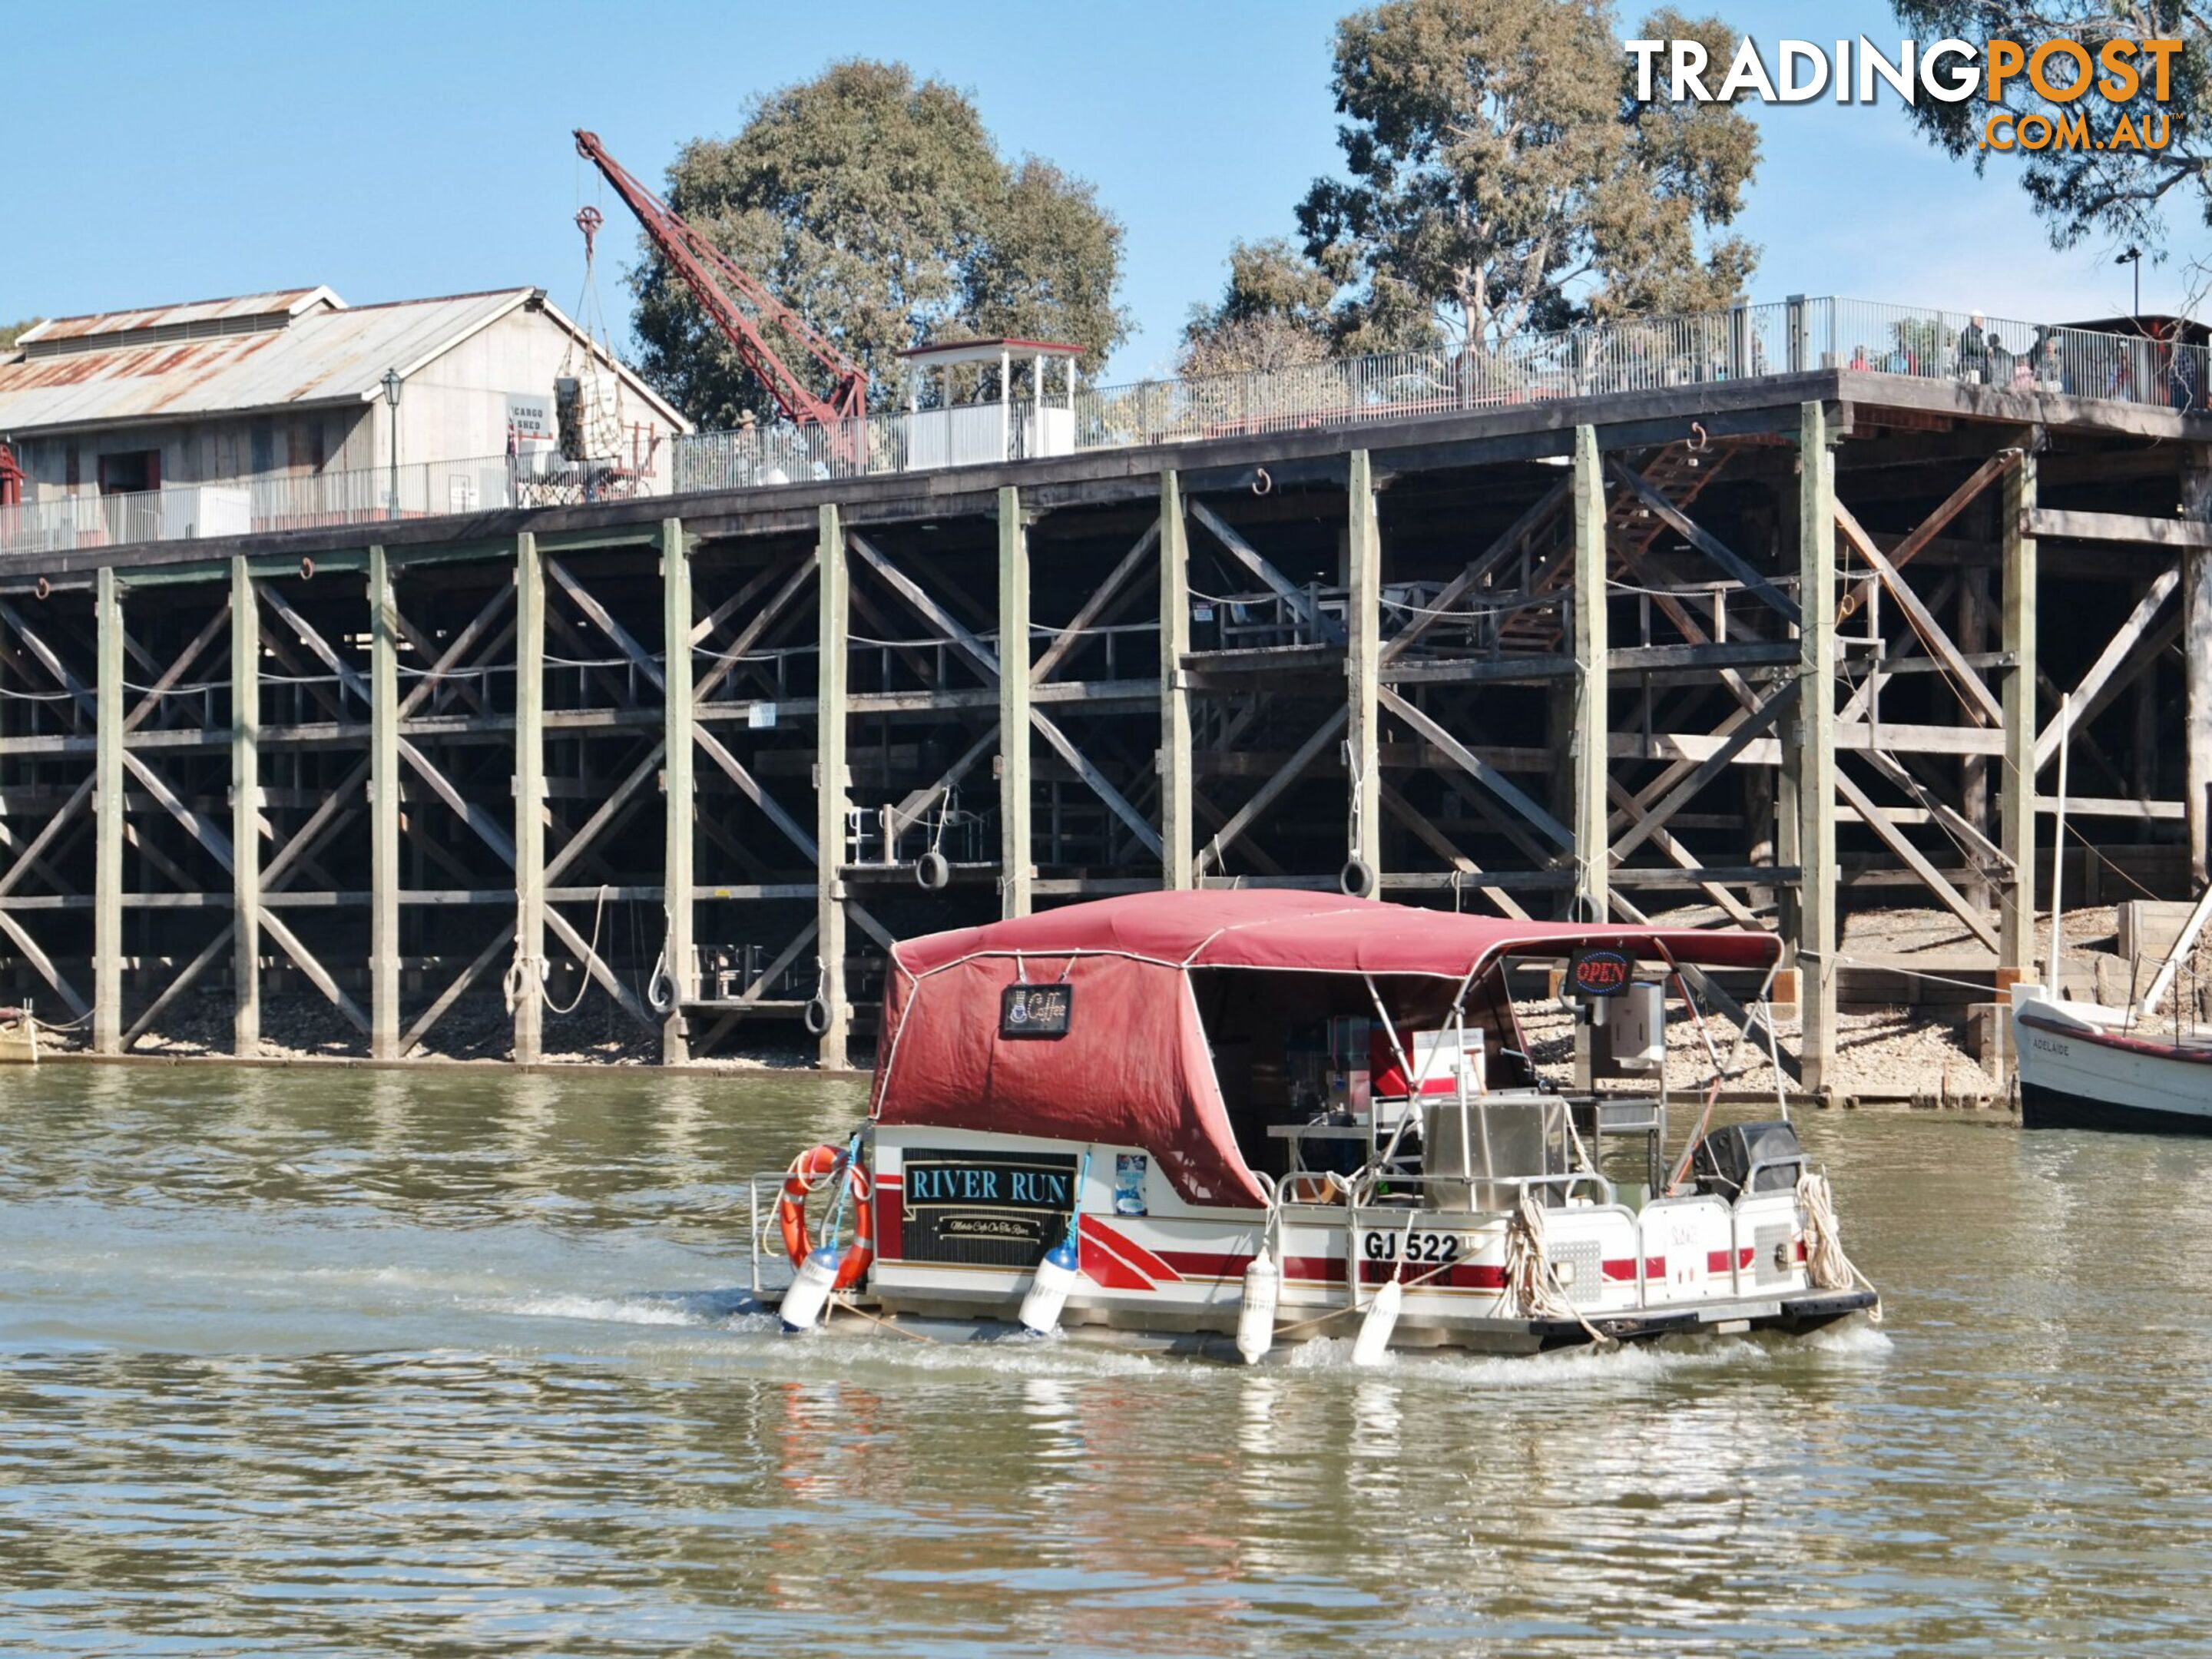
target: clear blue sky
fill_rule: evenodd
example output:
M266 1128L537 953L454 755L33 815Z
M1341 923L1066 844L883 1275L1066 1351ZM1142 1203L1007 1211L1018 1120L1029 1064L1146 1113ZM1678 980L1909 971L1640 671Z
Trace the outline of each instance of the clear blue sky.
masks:
M1341 0L1118 0L1102 5L754 3L491 6L394 0L378 5L12 5L5 27L7 172L0 190L0 321L325 283L354 303L532 283L572 306L582 274L574 209L598 192L567 133L590 125L634 171L656 182L682 140L735 131L748 98L854 54L898 58L969 88L1005 149L1036 152L1091 179L1127 228L1125 297L1139 327L1111 366L1115 379L1164 368L1188 305L1218 290L1231 241L1289 230L1294 202L1336 160L1328 44ZM1760 111L1767 148L1742 228L1765 248L1754 295L1833 293L2043 319L2125 312L2129 283L2106 246L2054 255L2001 157L1984 179L1930 150L1898 111L1819 105ZM1757 37L1899 34L1882 0L1706 0ZM610 202L614 244L601 290L617 331L627 332L627 295L614 276L637 255L628 216ZM2179 264L2144 271L2147 310L2179 300Z

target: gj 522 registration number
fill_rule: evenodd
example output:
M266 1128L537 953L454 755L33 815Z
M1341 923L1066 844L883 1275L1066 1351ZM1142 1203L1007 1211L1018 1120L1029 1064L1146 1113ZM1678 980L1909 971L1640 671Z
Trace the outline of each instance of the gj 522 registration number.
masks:
M1366 1259L1372 1261L1397 1261L1402 1246L1405 1261L1410 1263L1443 1264L1459 1260L1463 1243L1460 1236L1443 1232L1370 1231L1363 1235L1363 1251Z

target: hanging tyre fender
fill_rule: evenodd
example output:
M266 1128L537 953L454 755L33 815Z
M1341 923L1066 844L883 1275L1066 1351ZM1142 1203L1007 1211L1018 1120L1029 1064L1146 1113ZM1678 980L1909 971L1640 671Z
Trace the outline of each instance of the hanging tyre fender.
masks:
M822 1143L799 1155L788 1168L777 1205L777 1218L786 1250L795 1267L803 1265L814 1249L805 1210L810 1194L834 1183L842 1165L849 1182L855 1219L855 1239L842 1257L832 1290L843 1291L863 1278L874 1259L872 1187L866 1170L857 1164L846 1166L842 1148Z
M942 890L949 882L950 868L949 862L939 850L931 848L921 854L915 866L915 878L921 889L933 891Z
M817 995L808 1000L802 1012L802 1020L805 1030L811 1036L819 1036L827 1032L830 1021L830 1012L825 998Z
M1373 897L1379 888L1379 876L1374 867L1364 859L1355 857L1344 865L1340 879L1340 889L1347 896L1363 899Z

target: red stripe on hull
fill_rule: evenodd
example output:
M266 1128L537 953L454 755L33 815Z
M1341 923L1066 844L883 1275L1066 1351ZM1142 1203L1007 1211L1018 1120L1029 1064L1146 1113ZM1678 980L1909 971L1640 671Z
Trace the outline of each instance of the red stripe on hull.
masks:
M878 1177L874 1182L875 1229L878 1261L888 1261L902 1259L902 1225L903 1206L902 1184L897 1177Z
M1435 1286L1495 1291L1504 1288L1506 1281L1503 1266L1462 1262L1437 1273L1432 1267L1410 1265L1402 1282L1410 1289L1419 1290ZM1285 1279L1328 1283L1341 1283L1347 1278L1345 1261L1340 1258L1288 1258L1282 1266ZM1378 1286L1394 1278L1395 1264L1382 1261L1362 1261L1358 1281L1362 1285Z
M1085 1277L1104 1289L1149 1291L1156 1288L1154 1283L1086 1232L1079 1239L1079 1265Z
M1240 1279L1254 1258L1249 1254L1227 1254L1167 1250L1160 1253L1161 1258L1179 1277L1224 1279Z
M1151 1281L1178 1281L1181 1276L1170 1263L1093 1216L1086 1215L1081 1218L1080 1228L1083 1241L1094 1243L1118 1256L1130 1267Z

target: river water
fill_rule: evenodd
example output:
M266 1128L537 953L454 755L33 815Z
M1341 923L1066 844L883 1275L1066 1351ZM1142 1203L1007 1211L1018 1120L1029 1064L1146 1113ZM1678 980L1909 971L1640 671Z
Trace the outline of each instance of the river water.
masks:
M736 1310L745 1276L741 1176L851 1124L860 1089L812 1078L52 1066L0 1075L0 1647L10 1651L1105 1654L2209 1654L2212 1146L2071 1134L2025 1137L1986 1117L1834 1115L1803 1125L1833 1177L1850 1244L1888 1295L1889 1323L1788 1346L1724 1338L1667 1350L1529 1361L1414 1358L1360 1372L1335 1342L1256 1373L1051 1346L955 1350L888 1338L784 1340Z

